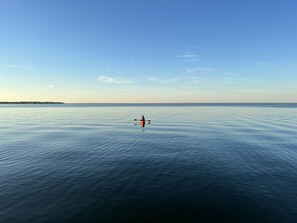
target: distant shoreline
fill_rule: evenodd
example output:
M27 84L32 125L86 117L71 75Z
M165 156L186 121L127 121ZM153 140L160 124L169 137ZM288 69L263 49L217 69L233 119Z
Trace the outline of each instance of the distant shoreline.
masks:
M0 102L0 104L64 104L64 102L47 102L31 101L20 101L18 102Z

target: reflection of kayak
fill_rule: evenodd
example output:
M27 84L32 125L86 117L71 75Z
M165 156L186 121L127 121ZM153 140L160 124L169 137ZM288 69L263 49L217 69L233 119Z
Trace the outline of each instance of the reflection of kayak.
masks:
M144 127L145 125L145 121L140 120L142 121L140 121L140 126Z

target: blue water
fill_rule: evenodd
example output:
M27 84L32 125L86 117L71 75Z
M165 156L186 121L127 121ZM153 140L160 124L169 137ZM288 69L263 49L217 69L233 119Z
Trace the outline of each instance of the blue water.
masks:
M17 222L189 222L297 222L297 104L273 104L225 105L221 104L185 105L116 105L112 104L98 105L64 104L66 105L0 105L0 222L12 223ZM142 114L153 121L143 128L133 121L134 117L139 119Z

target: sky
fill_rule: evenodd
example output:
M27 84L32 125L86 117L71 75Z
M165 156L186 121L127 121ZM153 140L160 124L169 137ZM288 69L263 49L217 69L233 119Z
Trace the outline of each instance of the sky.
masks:
M0 0L0 101L62 101L68 103L113 103L117 102L137 103L238 102L297 102L297 0L118 0Z

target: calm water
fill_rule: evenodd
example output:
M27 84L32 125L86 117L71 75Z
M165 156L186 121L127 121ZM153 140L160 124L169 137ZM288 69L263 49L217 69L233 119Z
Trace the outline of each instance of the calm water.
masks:
M233 106L214 105L186 106L164 105L155 106L149 105L138 106L126 105L37 105L33 106L0 105L0 222L12 223L19 222L193 222L297 222L297 105L247 105ZM138 118L143 114L153 123L142 128L134 123L133 118Z

